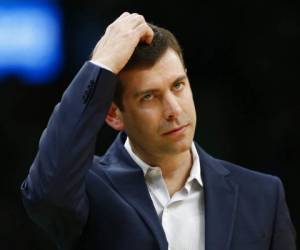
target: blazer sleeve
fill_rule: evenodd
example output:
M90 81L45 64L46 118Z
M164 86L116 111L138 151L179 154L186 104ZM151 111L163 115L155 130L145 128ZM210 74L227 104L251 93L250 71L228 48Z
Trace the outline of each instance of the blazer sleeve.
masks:
M89 62L86 62L76 76L64 93L60 102L56 105L50 118L46 129L44 130L40 139L38 152L30 169L27 177L22 184L21 190L24 206L31 219L41 226L50 236L56 243L59 249L70 249L75 245L81 234L87 219L89 208L88 198L85 191L85 176L92 163L95 149L96 137L98 132L103 125L107 111L112 101L117 82L117 77L112 73Z
M272 250L296 250L296 232L291 220L288 207L285 198L285 194L283 185L280 179L276 178L278 181L277 190L278 188L277 197L277 209L275 221L271 247Z

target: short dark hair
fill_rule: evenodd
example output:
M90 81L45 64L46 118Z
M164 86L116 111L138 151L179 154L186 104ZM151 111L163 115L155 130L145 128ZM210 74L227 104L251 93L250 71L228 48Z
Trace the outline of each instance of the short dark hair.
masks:
M125 66L121 71L122 72L135 68L148 68L154 65L167 50L169 48L173 49L178 55L184 67L185 66L182 49L179 44L179 43L172 32L164 28L148 23L148 24L152 29L154 33L153 39L150 45L143 43L138 44L128 62ZM114 102L119 108L122 112L124 109L123 101L122 100L124 87L122 82L119 80L115 93L114 98Z

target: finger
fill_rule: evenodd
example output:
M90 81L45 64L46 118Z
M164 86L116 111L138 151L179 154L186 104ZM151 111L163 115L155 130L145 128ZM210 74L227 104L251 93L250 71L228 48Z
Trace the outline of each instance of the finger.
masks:
M129 13L129 12L125 12L123 13L116 19L114 23L116 23L123 22L123 23L127 21L125 20L132 18L132 14Z
M133 26L134 24L133 28L135 28L142 24L146 24L146 23L145 19L143 15L140 15L135 13L135 15L133 15Z
M142 23L144 24L140 24L137 28L137 32L138 32L140 37L140 41L144 42L148 44L151 44L152 41L154 36L154 32L153 31L147 23Z
M143 23L147 23L146 22L143 16L139 14L135 13L133 13L128 15L127 15L122 18L121 21L124 24L122 25L126 25L129 28L133 29L137 27L139 25Z
M128 12L124 12L117 18L120 19L121 19L125 17L130 15L130 13Z
M109 25L110 26L114 25L122 20L124 20L124 18L130 16L130 13L128 12L123 12L122 14Z

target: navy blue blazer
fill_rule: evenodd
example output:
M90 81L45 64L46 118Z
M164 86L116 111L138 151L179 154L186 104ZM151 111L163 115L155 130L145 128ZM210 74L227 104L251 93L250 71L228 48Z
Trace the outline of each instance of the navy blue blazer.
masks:
M164 231L157 215L146 186L142 170L129 156L123 145L126 138L126 134L121 132L103 157L94 156L96 137L104 122L105 117L112 100L117 82L116 75L87 62L78 73L63 95L60 103L56 106L40 139L38 152L27 177L21 187L24 206L32 220L42 227L56 243L58 249L117 250L168 250L168 245ZM205 250L295 250L295 233L290 218L281 181L276 177L248 170L228 162L216 159L209 155L197 145L204 185L205 207Z

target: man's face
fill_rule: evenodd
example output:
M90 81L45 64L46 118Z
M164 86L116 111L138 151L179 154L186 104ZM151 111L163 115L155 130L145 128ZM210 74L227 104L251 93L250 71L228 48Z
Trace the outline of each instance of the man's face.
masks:
M122 72L119 76L124 85L123 101L124 111L120 112L121 119L124 125L124 129L128 135L134 149L139 153L158 156L162 156L181 153L189 149L193 140L196 123L196 113L189 81L184 68L178 56L172 49L168 49L156 64L150 68L144 69L134 69Z

